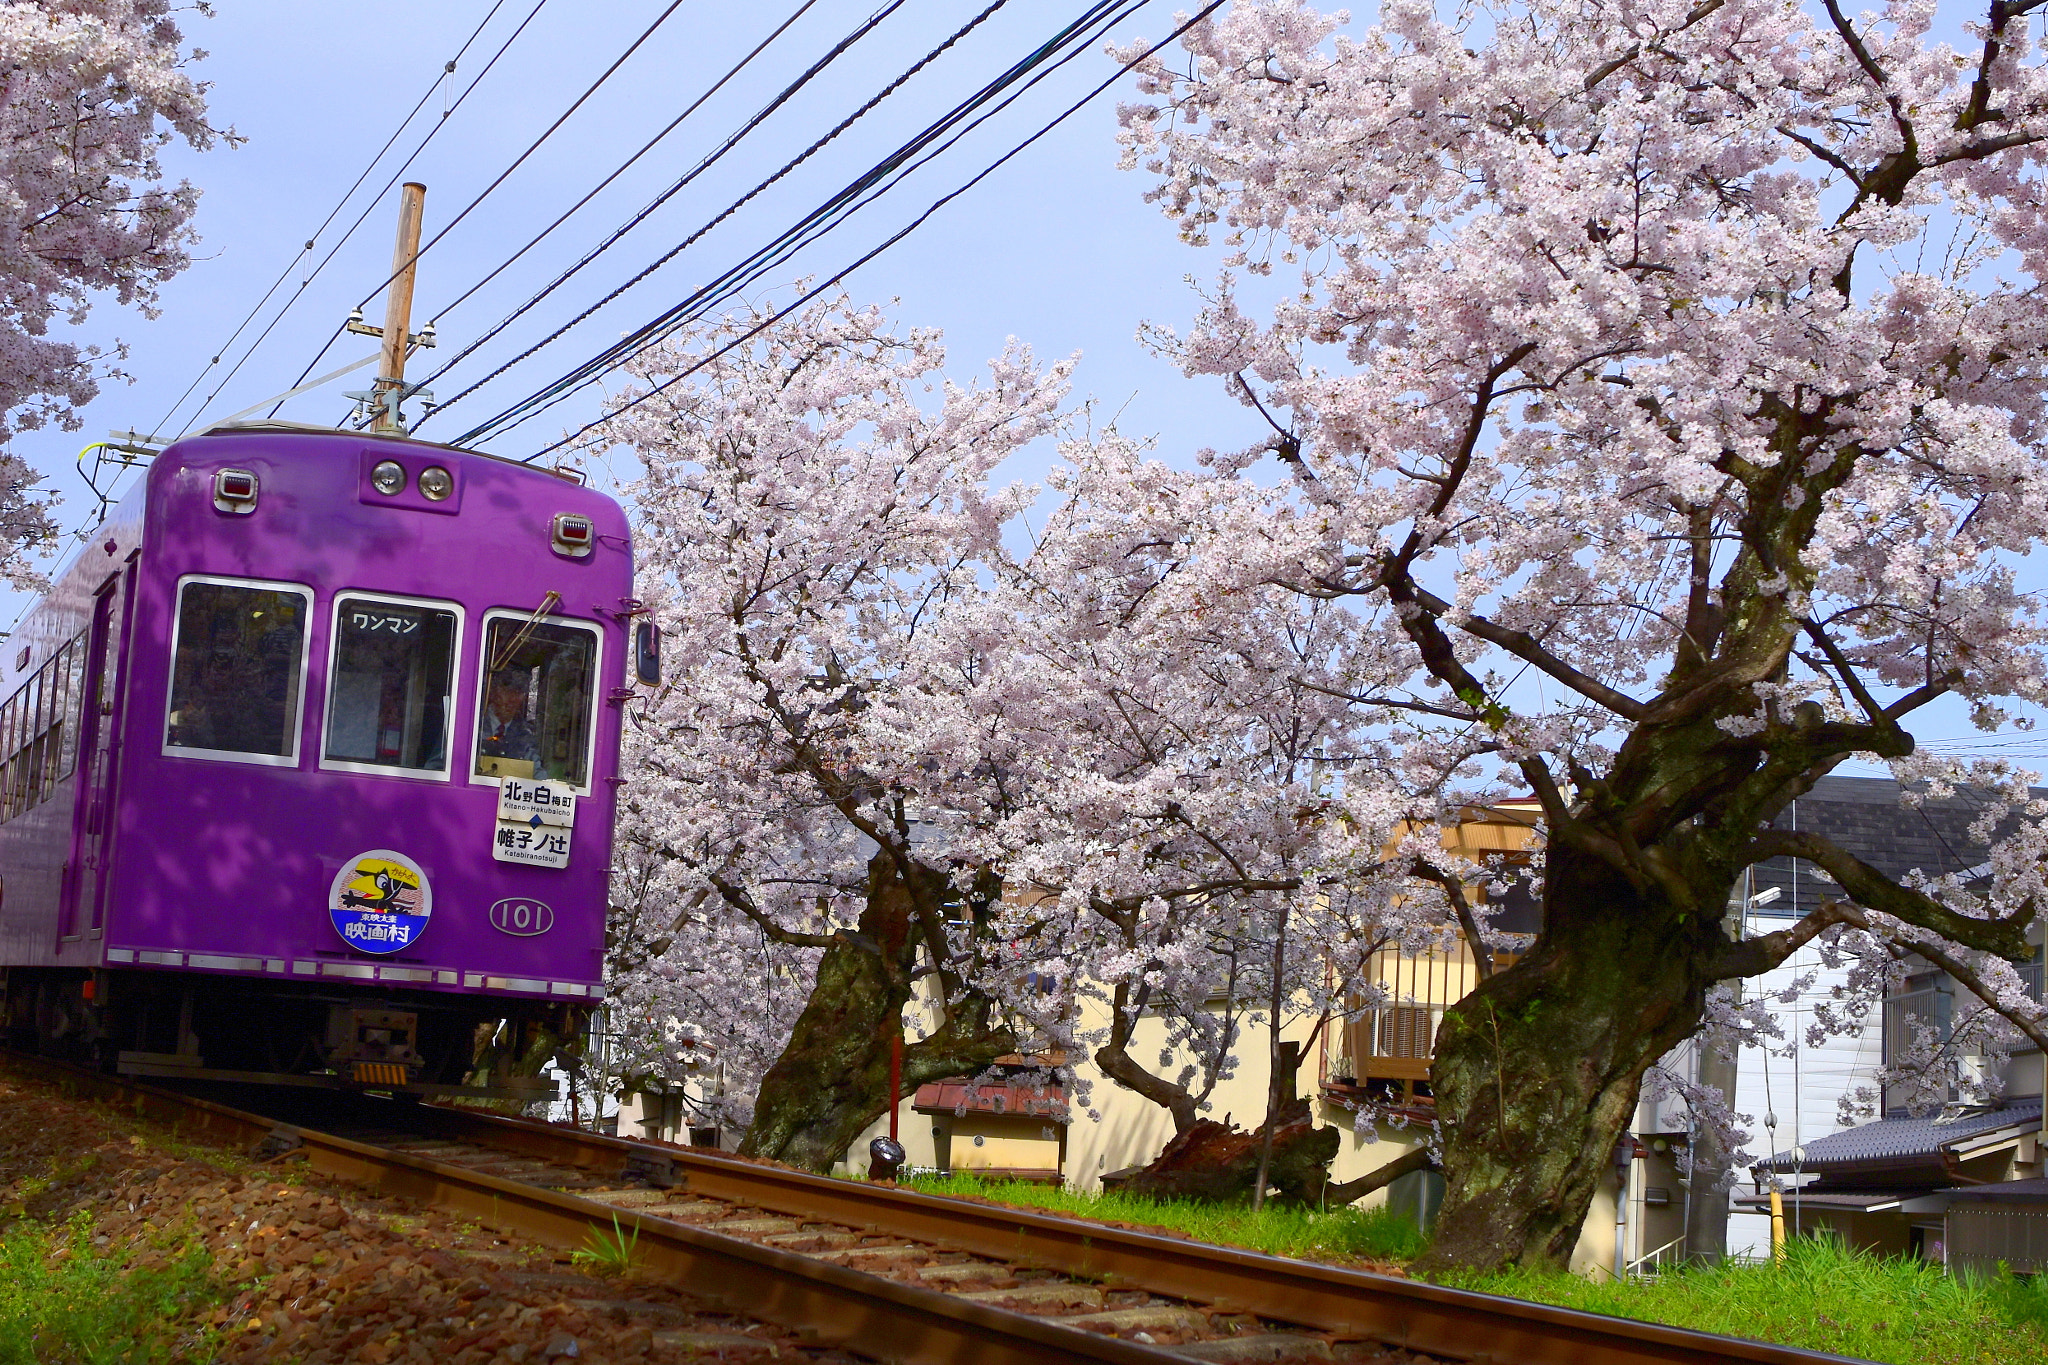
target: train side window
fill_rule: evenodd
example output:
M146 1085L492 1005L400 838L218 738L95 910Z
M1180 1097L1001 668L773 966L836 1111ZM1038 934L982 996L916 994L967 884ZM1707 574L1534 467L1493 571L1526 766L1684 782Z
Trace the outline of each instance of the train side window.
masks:
M50 798L57 783L70 775L75 768L79 677L83 645L83 636L58 648L0 708L0 822L12 818Z
M14 756L19 748L16 739L23 694L17 693L0 711L0 820L10 819L16 812L15 801L19 787L14 770Z
M39 781L32 799L38 803L52 796L58 772L62 731L66 728L64 687L65 676L61 652L44 665L41 671L44 678L39 719L39 734L36 745L36 767Z
M560 781L579 788L588 788L594 687L597 677L598 634L593 628L505 612L486 619L481 671L482 677L473 776L485 778L519 777Z
M192 578L181 582L165 743L167 751L276 764L295 763L302 703L306 626L311 593L296 586Z
M337 599L324 754L325 763L446 774L454 661L459 621L455 610L441 605L347 594Z
M61 780L76 771L79 735L82 728L83 699L82 692L84 664L88 646L86 634L81 634L68 645L64 652L64 686L67 703L64 710L61 762L58 775Z
M33 807L39 800L40 776L37 765L39 732L38 715L42 707L41 696L45 679L42 671L38 670L25 683L16 696L21 710L13 740L14 752L9 765L12 791L9 806L9 815L18 815Z

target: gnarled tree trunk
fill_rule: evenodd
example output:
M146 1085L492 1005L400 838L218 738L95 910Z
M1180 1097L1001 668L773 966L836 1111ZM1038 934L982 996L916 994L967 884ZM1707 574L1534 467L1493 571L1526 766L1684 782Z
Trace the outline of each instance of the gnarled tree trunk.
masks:
M1568 1263L1594 1193L1603 1179L1613 1180L1613 1154L1634 1112L1644 1071L1700 1025L1709 978L1707 965L1725 944L1716 918L1693 915L1648 898L1612 869L1567 849L1553 849L1546 883L1544 928L1529 954L1447 1009L1436 1045L1431 1081L1443 1122L1442 1146L1447 1195L1422 1269L1490 1269L1512 1264L1561 1268Z
M1012 1032L991 1022L988 1001L971 992L951 1004L941 1030L904 1048L901 1093L889 1095L889 1042L909 1001L917 947L916 902L891 859L880 854L870 863L868 897L855 935L844 934L822 953L812 991L784 1051L763 1079L751 1123L738 1151L822 1172L844 1156L849 1145L879 1115L922 1083L981 1070L1017 1046ZM943 875L919 866L916 873L942 889Z

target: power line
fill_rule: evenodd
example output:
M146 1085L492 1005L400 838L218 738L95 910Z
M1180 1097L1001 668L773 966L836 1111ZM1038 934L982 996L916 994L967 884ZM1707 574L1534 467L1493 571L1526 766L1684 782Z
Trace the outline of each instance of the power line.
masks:
M713 166L772 114L904 2L895 0L848 34L716 148L578 260L524 302L420 381L421 385L431 383L488 342L598 258L706 170ZM997 0L883 91L714 220L720 221L839 135L924 66L1001 7L1007 0ZM672 252L538 343L448 401L456 401L557 338L673 256Z
M369 214L418 158L451 116L486 77L546 4L549 0L537 0L528 14L505 40L478 74L444 112L441 119L401 165L391 175L350 227L350 236L366 220ZM337 327L315 356L293 381L294 388L301 384L324 357L333 344L344 332L345 322ZM316 274L328 264L339 250L341 243L337 244L321 262ZM282 401L266 415L274 417ZM259 337L256 345L260 346L263 338ZM275 318L270 326L274 328L277 322ZM306 287L302 283L300 293ZM264 337L270 332L267 327Z
M957 199L1034 144L1116 82L1126 70L1161 50L1221 8L1225 0L1214 0L1119 69L971 179L934 202L909 224L822 283L821 289L834 286L908 236L952 200ZM748 341L804 304L801 298L778 310L723 346L595 420L535 452L525 460L529 464L584 437L587 433L635 408Z
M569 208L502 262L461 294L435 311L431 316L444 317L487 285L565 222L668 136L812 8L818 0L805 0L784 21L663 128Z
M302 257L315 249L318 240L439 89L455 71L459 62L507 0L495 0L489 10L454 56L445 63L441 71L413 107L330 210L313 233L221 345L174 403L151 429L153 433L162 430L258 315L289 276ZM287 311L319 272L317 266L279 312ZM344 244L355 229L353 224L341 240ZM218 388L207 401L218 394Z
M442 119L400 167L390 177L351 227L351 232L361 224L375 206L412 165L440 129L489 73L545 6L549 0L536 0L533 8L501 45L478 75L443 114ZM293 381L293 389L303 383L324 358L333 345L345 332L346 320L338 324L319 350ZM282 405L281 401L266 415L273 417ZM323 268L336 252L331 251L321 264Z
M456 438L459 445L515 427L583 387L756 280L808 244L821 238L1005 109L1035 85L1084 51L1095 30L1105 31L1143 6L1148 0L1100 0L1055 35L775 237L678 304L537 391ZM733 210L728 208L627 283L526 352L450 399L447 407L555 339L700 238ZM1080 107L1078 103L981 173L984 177ZM932 206L924 217L981 179L977 178ZM1119 77L1115 75L1082 100L1082 104ZM1007 90L1009 96L986 108ZM759 185L739 202L759 192Z
M416 262L442 240L502 184L618 71L621 66L680 8L684 0L672 1L639 35L545 130L481 191L412 256ZM367 305L407 268L402 266L374 288L358 302L358 307Z

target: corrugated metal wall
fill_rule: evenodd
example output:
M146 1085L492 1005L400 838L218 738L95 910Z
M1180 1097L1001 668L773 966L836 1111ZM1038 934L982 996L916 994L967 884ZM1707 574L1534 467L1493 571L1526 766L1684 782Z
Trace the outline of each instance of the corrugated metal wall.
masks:
M2035 1273L2048 1268L2048 1205L1974 1204L1953 1205L1946 1214L1945 1248L1949 1267L1955 1272L1994 1275L2001 1263L2015 1273Z

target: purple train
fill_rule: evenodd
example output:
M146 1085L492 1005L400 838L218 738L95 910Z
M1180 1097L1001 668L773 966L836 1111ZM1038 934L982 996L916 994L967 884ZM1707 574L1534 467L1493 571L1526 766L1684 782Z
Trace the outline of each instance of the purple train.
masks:
M617 503L565 476L491 456L403 439L274 424L219 429L172 445L6 641L0 684L0 946L7 1032L14 1041L132 1073L359 1087L432 1095L532 1093L511 1064L543 1030L568 1037L599 998L622 701L656 670L652 629L636 619L628 525Z

